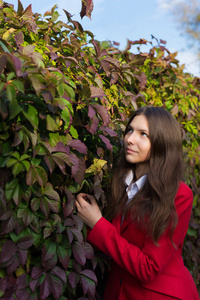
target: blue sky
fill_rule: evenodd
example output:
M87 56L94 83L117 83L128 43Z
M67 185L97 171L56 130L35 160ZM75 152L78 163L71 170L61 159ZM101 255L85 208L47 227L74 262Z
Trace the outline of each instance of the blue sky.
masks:
M61 20L65 21L66 17L62 9L65 9L73 15L74 15L73 19L80 22L85 30L89 30L94 34L96 39L100 41L105 40L115 41L120 43L119 49L123 50L126 46L127 38L133 41L143 38L151 42L151 35L155 36L158 40L162 39L167 42L166 46L171 53L178 52L177 58L180 62L180 64L185 64L185 71L189 72L196 76L200 76L200 63L198 60L197 55L196 46L188 48L188 41L186 37L181 35L181 33L178 27L180 25L175 20L173 16L170 12L170 8L174 5L186 1L182 0L93 0L94 4L94 9L92 13L92 19L85 17L81 20L80 16L81 6L81 0L21 0L24 9L31 3L33 12L43 13L49 10L56 4L57 4ZM13 4L17 11L18 0L6 0L6 2ZM144 45L141 49L143 52L148 51L148 47ZM131 52L136 50L131 48Z

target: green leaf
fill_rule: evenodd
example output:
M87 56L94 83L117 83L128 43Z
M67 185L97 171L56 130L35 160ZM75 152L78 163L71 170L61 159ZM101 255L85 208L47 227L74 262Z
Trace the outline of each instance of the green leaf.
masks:
M25 108L27 108L26 112L24 109L23 112L23 113L27 120L31 123L34 128L37 127L38 127L39 120L38 119L38 112L34 106L30 105L29 105Z
M17 89L19 91L24 94L24 86L22 82L18 80L13 80L12 83Z
M66 124L64 124L68 127L70 123L70 115L69 111L67 107L65 107L61 113L61 117Z
M24 167L21 162L16 162L16 163L13 167L12 171L14 176L16 177L21 171L24 171Z
M10 101L14 101L16 97L16 92L14 86L10 85L8 85L6 86L7 96Z
M7 78L7 82L11 80L15 77L15 73L13 72L12 72L8 74Z
M47 129L50 131L57 131L59 127L56 123L54 119L49 115L48 114L46 119L47 121Z
M70 129L70 133L74 139L78 139L79 136L77 131L71 124Z
M17 100L16 99L12 99L14 100L10 101L9 106L10 115L9 116L9 120L14 119L22 110L22 109L18 104Z

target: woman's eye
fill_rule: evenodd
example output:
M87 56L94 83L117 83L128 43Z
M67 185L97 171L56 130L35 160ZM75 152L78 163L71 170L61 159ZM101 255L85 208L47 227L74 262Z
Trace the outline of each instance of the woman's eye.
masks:
M127 133L132 133L133 131L133 129L132 128L128 128L126 132Z
M147 133L143 132L141 132L141 135L147 137L148 137Z

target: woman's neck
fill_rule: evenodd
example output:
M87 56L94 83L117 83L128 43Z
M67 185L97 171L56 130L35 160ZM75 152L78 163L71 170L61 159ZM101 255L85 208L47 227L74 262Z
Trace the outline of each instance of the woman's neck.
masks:
M147 162L140 163L135 165L134 173L134 177L135 181L136 181L145 174L147 174L149 169L149 161L145 161Z

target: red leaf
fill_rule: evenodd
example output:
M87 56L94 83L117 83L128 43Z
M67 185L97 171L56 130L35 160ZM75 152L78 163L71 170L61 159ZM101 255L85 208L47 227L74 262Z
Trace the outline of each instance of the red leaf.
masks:
M81 18L83 18L85 16L89 17L91 20L91 14L93 10L94 5L93 4L93 0L82 0L82 8L80 14Z

